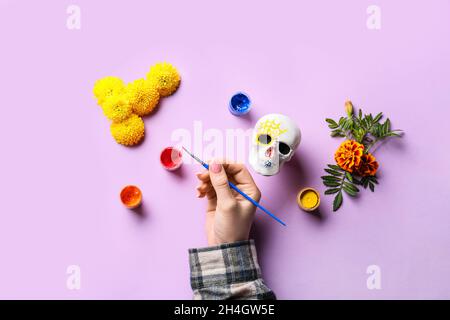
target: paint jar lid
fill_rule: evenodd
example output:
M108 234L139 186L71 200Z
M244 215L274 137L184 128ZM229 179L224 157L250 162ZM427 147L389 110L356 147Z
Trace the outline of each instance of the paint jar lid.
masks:
M242 92L238 92L231 97L229 104L229 111L234 115L239 116L247 114L250 111L251 107L251 101L247 94L246 94Z
M161 151L160 160L162 166L166 169L170 171L172 171L178 169L182 164L182 152L179 150L173 147L167 147Z
M142 201L142 194L141 190L137 187L133 185L126 185L122 190L120 194L120 198L123 205L128 208L131 209L137 208L141 203Z
M320 203L320 196L319 192L315 189L311 187L308 187L301 190L300 190L297 196L297 202L300 208L306 211L310 212L315 210L319 207Z

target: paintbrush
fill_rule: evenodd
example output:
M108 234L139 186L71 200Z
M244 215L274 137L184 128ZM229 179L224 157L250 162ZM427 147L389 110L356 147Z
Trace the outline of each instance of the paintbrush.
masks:
M236 186L231 182L228 182L229 186L234 190L237 192L254 205L259 208L275 220L284 226L286 226L286 224L276 216L273 214L268 210L242 191ZM209 170L209 165L200 159L190 152L183 146L183 150L202 165L202 166L208 170Z

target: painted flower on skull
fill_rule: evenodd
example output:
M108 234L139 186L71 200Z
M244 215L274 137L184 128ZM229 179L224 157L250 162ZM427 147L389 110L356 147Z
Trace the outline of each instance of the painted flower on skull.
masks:
M267 119L259 124L258 129L257 127L256 143L264 145L270 144L269 143L274 140L277 140L280 135L288 131L287 129L282 129L281 127L281 123L273 119Z

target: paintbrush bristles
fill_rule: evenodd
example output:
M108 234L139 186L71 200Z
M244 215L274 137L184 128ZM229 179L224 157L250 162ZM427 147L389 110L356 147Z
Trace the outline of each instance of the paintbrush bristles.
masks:
M205 162L200 159L190 152L183 146L182 145L182 149L186 152L193 158L205 167L208 166Z

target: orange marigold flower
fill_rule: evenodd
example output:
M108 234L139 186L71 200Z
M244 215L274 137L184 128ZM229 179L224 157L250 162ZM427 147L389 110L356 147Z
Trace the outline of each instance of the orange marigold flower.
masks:
M372 154L369 153L362 155L360 164L358 168L356 168L356 173L361 176L371 176L375 175L379 166L379 165L375 158Z
M364 149L363 145L353 140L345 140L339 147L335 154L335 161L342 169L351 173L360 166L361 158L363 155Z

